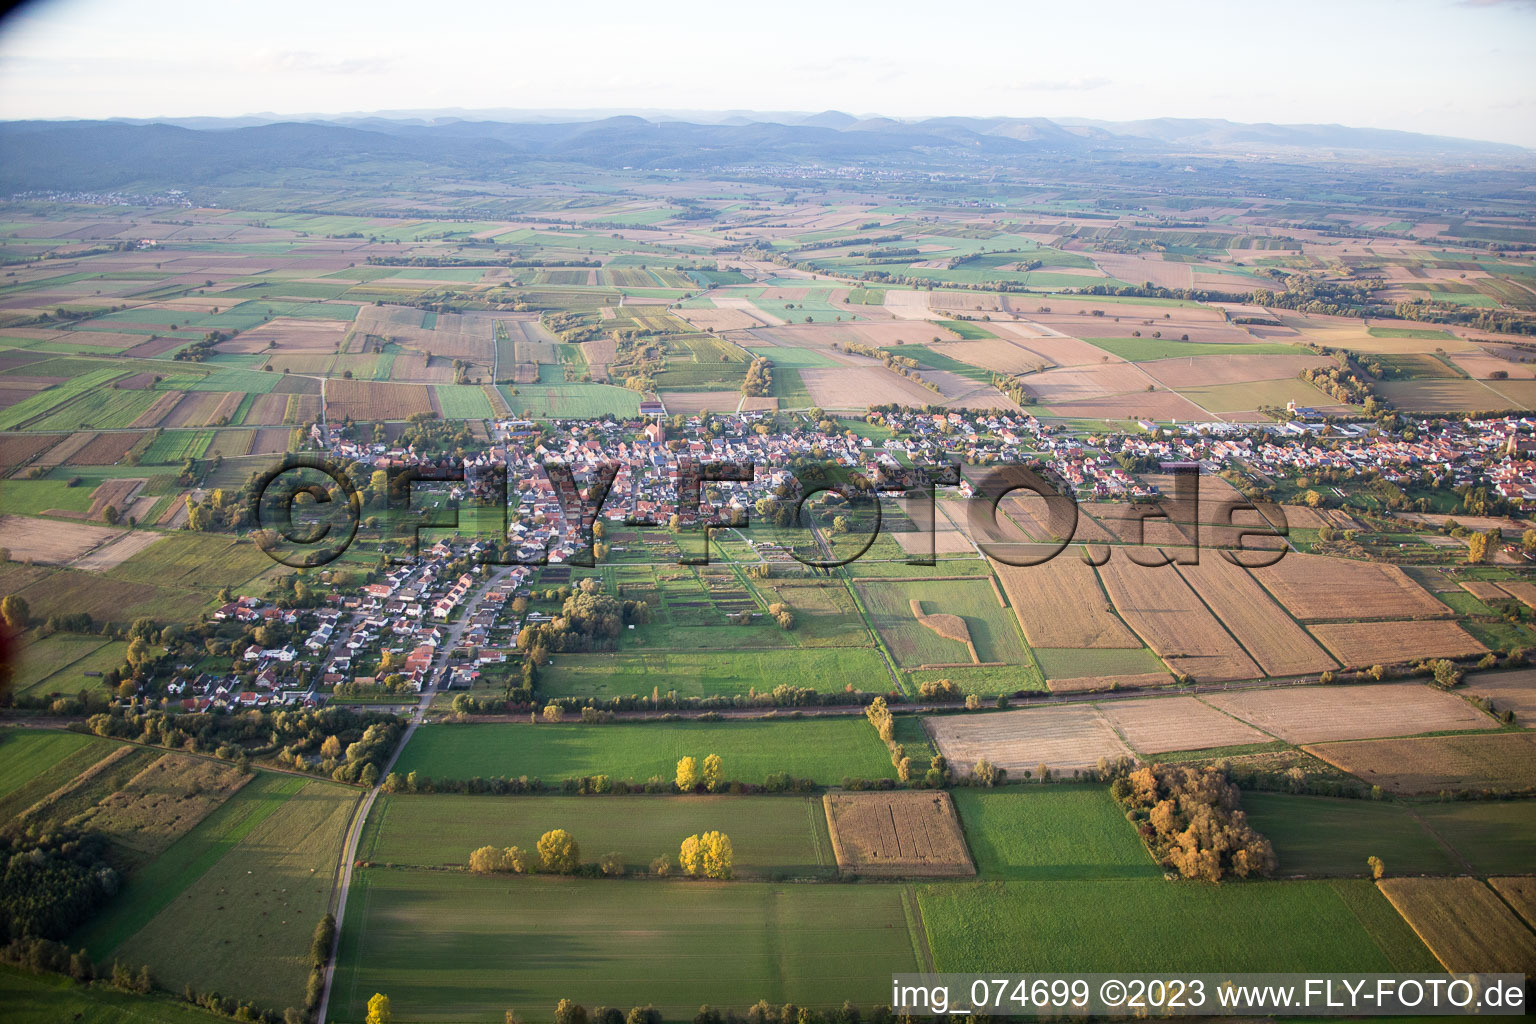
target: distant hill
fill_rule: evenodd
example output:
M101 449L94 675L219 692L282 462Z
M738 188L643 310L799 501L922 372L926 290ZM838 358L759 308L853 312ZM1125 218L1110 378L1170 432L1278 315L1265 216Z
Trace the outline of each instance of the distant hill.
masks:
M478 118L473 111L416 111L285 120L260 114L236 119L192 118L169 121L37 121L0 123L0 193L49 189L94 191L261 182L277 172L323 172L344 177L401 173L459 173L499 178L531 165L570 164L601 168L700 170L748 165L860 165L921 168L1005 166L1040 158L1113 159L1206 154L1272 153L1299 160L1339 156L1523 162L1534 154L1520 147L1396 131L1329 125L1244 124L1215 119L1162 119L1116 122L1080 119L943 117L909 121L828 111L815 114L757 114L735 111L713 115L654 112L560 119L547 113L496 112L496 118Z

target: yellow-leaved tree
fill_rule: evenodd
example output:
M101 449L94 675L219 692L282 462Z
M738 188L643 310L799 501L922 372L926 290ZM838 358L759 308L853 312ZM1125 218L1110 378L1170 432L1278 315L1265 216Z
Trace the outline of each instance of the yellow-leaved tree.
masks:
M576 872L580 865L579 846L574 838L562 828L545 832L538 841L537 846L540 862L546 871L562 874L571 874Z
M377 992L369 999L366 1024L392 1024L393 1019L389 999L386 995Z
M686 756L678 761L676 771L676 785L679 791L685 793L694 792L700 780L700 775L697 761L694 757Z
M680 865L690 876L717 879L728 879L732 876L733 862L733 850L728 835L718 831L710 831L700 835L688 836L681 845L679 860Z
M722 758L717 754L710 754L704 760L702 770L702 778L706 789L710 792L719 792L725 785Z

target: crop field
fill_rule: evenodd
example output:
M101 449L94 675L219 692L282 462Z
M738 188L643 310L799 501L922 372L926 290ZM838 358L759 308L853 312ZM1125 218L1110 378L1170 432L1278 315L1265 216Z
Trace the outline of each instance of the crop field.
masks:
M1271 793L1244 792L1241 803L1251 825L1271 841L1279 860L1278 875L1339 876L1369 877L1367 857L1380 857L1392 875L1434 874L1443 876L1460 872L1460 864L1413 815L1404 804Z
M1309 686L1203 694L1202 699L1216 708L1293 744L1411 735L1435 731L1490 729L1497 723L1459 697L1419 682L1377 684Z
M1001 607L990 583L980 579L973 581L858 583L857 588L873 621L901 665L910 668L922 666L972 662L972 648L979 662L1003 662L1016 665L1028 658L1014 625L1008 619L1008 610ZM969 642L961 642L958 632L942 633L919 620L913 609L914 601L928 615L939 614L960 618Z
M1050 880L1114 878L1160 878L1163 870L1155 864L1135 830L1103 785L1054 785L996 790L962 788L951 791L979 877L985 880L1045 881Z
M1489 884L1516 912L1529 926L1536 928L1536 876L1519 876L1489 879Z
M1517 790L1536 786L1536 734L1519 732L1472 735L1382 739L1358 742L1322 743L1307 748L1314 754L1352 774L1399 793L1434 793L1445 791L1500 789ZM1422 733L1428 720L1415 718L1403 726ZM1449 726L1432 725L1428 728L1443 729ZM1391 714L1390 710L1383 709L1382 718Z
M356 790L316 780L305 784L192 881L130 939L122 951L148 963L162 985L174 991L187 984L223 991L237 991L259 1005L281 1007L301 1004L309 969L308 946L313 930L326 911L345 827L357 798Z
M1041 880L919 886L918 901L938 972L997 972L1338 971L1434 971L1436 962L1368 881L1255 882L1217 886L1168 883L1160 878L1104 880Z
M1112 557L1097 571L1119 614L1174 671L1188 674L1199 682L1257 678L1263 673L1171 566L1149 568L1132 563L1128 558Z
M8 1024L53 1024L65 1020L85 1024L213 1024L224 1019L182 1001L180 997L162 993L146 996L114 989L103 982L84 987L61 975L37 974L7 964L0 966L0 1005L4 1005Z
M1149 754L1269 742L1271 737L1193 697L1185 696L1168 696L1143 699L1108 701L1098 705L1098 709L1137 753Z
M332 379L326 385L326 407L329 415L334 418L349 417L355 420L369 421L380 420L403 420L417 414L434 412L428 388L420 385Z
M678 760L686 755L701 758L715 752L723 758L725 778L760 784L768 774L779 772L828 784L845 778L895 778L888 753L871 726L861 718L809 718L789 721L675 722L662 731L642 725L543 724L535 726L497 724L431 725L418 729L401 755L395 770L401 774L416 771L431 778L514 777L526 775L552 782L571 777L600 774L641 783L656 775L671 781Z
M1530 851L1536 843L1536 803L1528 800L1425 803L1417 807L1417 814L1429 829L1458 851L1478 875L1522 873L1530 871Z
M1463 658L1487 653L1488 648L1456 623L1447 621L1406 621L1402 622L1323 623L1312 625L1312 633L1347 667L1364 668L1376 664L1392 664L1427 658Z
M970 876L976 874L955 809L948 792L900 791L896 792L831 792L822 797L839 871L848 875L877 877L932 876Z
M1387 878L1380 883L1381 890L1448 971L1456 973L1477 972L1536 973L1536 937L1483 881L1473 878Z
M753 688L767 692L790 676L800 685L837 692L849 685L863 689L879 688L886 671L880 653L871 646L860 647L772 648L753 650L711 648L692 651L627 650L611 654L561 654L539 675L542 692L554 696L569 695L603 697L637 695L648 696L658 687L663 694L673 690L685 695L740 694ZM713 627L695 630L703 638L718 634ZM668 630L674 641L682 631ZM868 641L866 637L841 637L844 641L856 639Z
M1337 619L1399 619L1448 617L1449 610L1395 566L1291 553L1269 567L1252 570L1253 575L1297 618L1307 622Z
M48 680L57 675L61 676L66 670L106 646L111 642L99 636L57 633L34 639L19 650L13 663L13 685L17 693L24 693L36 687L41 692L64 687L49 685Z
M592 1006L654 1005L670 1019L684 1019L703 1003L742 1011L758 998L826 1009L848 1000L868 1006L888 997L889 974L919 968L902 886L823 886L501 877L434 872L366 870L355 878L338 961L333 1007L340 1020L361 1021L370 995L387 989L397 1021L458 1022L492 1007L543 1016L563 997Z
M1049 648L1143 648L1143 644L1115 613L1099 582L1094 569L1069 549L1039 565L1016 567L993 561L993 566L1030 646Z
M837 869L820 800L800 795L752 797L699 796L562 797L423 796L381 795L370 815L359 849L359 858L379 864L433 868L463 868L472 850L484 845L533 849L540 835L553 828L565 828L581 845L583 860L592 861L609 852L619 852L628 872L646 872L654 858L665 855L676 865L682 839L711 829L725 832L732 842L736 878L832 877Z
M499 386L499 390L514 415L536 418L596 419L609 414L621 417L632 417L638 415L641 396L634 391L605 384L571 383L510 386Z
M1272 677L1333 670L1337 665L1298 624L1263 590L1246 569L1233 564L1211 551L1195 565L1179 566L1177 570L1266 673Z
M1055 774L1095 766L1101 757L1131 756L1131 752L1096 708L1082 705L1064 705L1059 707L1003 712L929 717L923 721L935 744L956 772L969 772L983 758L1017 779L1045 764Z
M1511 710L1515 712L1518 723L1529 724L1536 716L1536 670L1527 669L1513 672L1491 673L1475 673L1466 678L1467 692L1490 699L1497 711Z

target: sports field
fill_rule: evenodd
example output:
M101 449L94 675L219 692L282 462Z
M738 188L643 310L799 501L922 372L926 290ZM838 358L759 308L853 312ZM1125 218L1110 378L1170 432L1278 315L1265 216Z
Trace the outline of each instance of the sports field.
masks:
M679 721L662 728L641 723L593 725L571 724L505 724L427 725L417 730L394 768L400 773L418 772L428 777L457 779L530 776L557 783L565 778L599 774L642 783L653 776L673 780L677 761L684 756L704 757L714 752L723 758L725 778L760 784L768 774L779 772L828 784L845 778L895 778L888 753L872 728L861 717L716 722Z
M523 1020L548 1021L556 1001L568 997L588 1007L655 1004L670 1020L688 1019L702 1003L743 1011L758 998L826 1009L848 1000L865 1006L888 1001L891 972L917 970L918 962L903 885L790 885L470 875L461 873L367 869L355 875L339 957L332 1006L338 1021L362 1021L371 994L387 991L397 1021L450 1022L499 1019L503 1009L515 1009Z

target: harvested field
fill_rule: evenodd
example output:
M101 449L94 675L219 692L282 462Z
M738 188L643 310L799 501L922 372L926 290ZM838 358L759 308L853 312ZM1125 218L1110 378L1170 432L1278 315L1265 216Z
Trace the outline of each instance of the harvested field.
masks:
M1178 566L1177 570L1269 676L1283 676L1336 669L1335 663L1317 644L1263 589L1244 568L1232 564L1215 552L1207 552L1197 565Z
M927 555L930 550L935 554L971 553L974 549L964 535L954 530L937 530L931 533L921 531L889 534L907 555Z
M1114 613L1093 569L1072 550L1065 550L1058 556L1038 565L1021 567L1009 566L993 560L993 565L1028 641L1033 647L1090 648L1139 648L1144 645Z
M871 405L894 404L922 406L941 403L943 397L929 389L878 364L830 368L815 367L803 368L798 371L814 405L826 409L862 411Z
M353 420L404 420L415 414L433 412L430 389L421 385L331 379L326 386L326 400L328 415L334 419L350 416Z
M154 856L191 829L221 803L253 778L233 765L204 758L168 753L155 760L121 789L105 799L75 823L109 833L118 844L146 857Z
M1536 973L1536 937L1484 882L1474 878L1387 878L1377 886L1449 972L1487 972Z
M1164 686L1173 681L1171 676L1162 672L1149 673L1106 675L1059 678L1052 677L1047 679L1047 685L1051 693L1081 693L1107 691L1116 687L1137 689Z
M840 873L867 876L924 876L947 877L975 875L975 871L956 812L948 793L927 791L872 792L829 792L822 797Z
M1137 753L1148 754L1269 742L1271 737L1193 697L1181 696L1105 702L1097 707Z
M1516 713L1518 723L1529 727L1536 719L1536 668L1509 672L1474 673L1466 677L1465 692L1490 699L1497 711L1511 710Z
M102 572L115 568L123 562L165 538L165 534L143 529L138 529L123 533L70 564L72 568L96 572Z
M92 550L123 535L126 531L115 528L77 523L49 521L14 515L0 515L0 532L15 561L31 560L42 564L61 565L71 562Z
M1395 566L1291 553L1272 566L1253 570L1253 575L1296 617L1304 621L1371 618L1378 619L1445 618L1451 611Z
M150 406L130 423L131 427L151 427L158 426L171 411L184 397L181 392L173 391L167 391L158 396Z
M1513 877L1489 878L1489 884L1516 912L1529 926L1536 930L1536 876L1515 876Z
M1300 743L1401 736L1437 731L1493 728L1495 722L1460 698L1425 684L1402 682L1382 684L1303 686L1207 694L1201 698L1213 706L1287 742Z
M1153 381L1134 364L1116 361L1070 368L1064 367L1048 370L1044 373L1032 375L1025 382L1028 389L1041 404L1052 405L1119 395L1140 396Z
M1449 621L1403 621L1399 622L1369 622L1323 623L1312 626L1312 632L1345 667L1363 668L1378 664L1387 665L1429 658L1457 658L1487 653L1488 648L1456 623Z
M290 395L273 392L255 397L243 420L244 424L257 426L278 424L283 423Z
M1166 391L1135 391L1122 395L1050 404L1049 415L1072 419L1146 419L1159 422L1180 421L1205 421L1213 418L1209 412L1180 395Z
M1101 757L1131 756L1131 752L1097 708L1084 705L1066 705L1058 707L1004 712L930 717L922 720L939 751L957 772L967 773L983 758L1017 778L1043 764L1058 773L1095 766Z
M708 330L712 328L717 332L754 328L762 326L764 322L751 314L744 308L690 308L676 311L678 316L701 330Z
M1225 354L1217 357L1176 357L1139 363L1140 368L1165 386L1176 389L1225 385L1270 380L1294 380L1301 370L1322 365L1333 365L1330 357L1313 354L1292 355L1278 354Z
M1522 581L1507 581L1500 584L1501 588L1513 597L1530 608L1536 609L1536 584Z
M999 339L947 342L935 350L946 356L989 371L1011 374L1027 373L1054 365L1054 361L1037 351L1007 339Z
M134 494L148 482L145 478L114 478L102 482L92 491L92 500L88 516L92 519L101 519L107 507L111 506L121 512L126 510Z
M1525 731L1454 736L1438 736L1310 745L1307 751L1349 773L1398 794L1430 794L1445 791L1520 790L1536 787L1536 735Z
M0 476L22 467L26 462L45 451L66 436L62 434L32 434L0 433Z
M147 436L149 432L130 432L102 433L97 435L77 451L67 460L70 465L115 465L121 461L131 449ZM49 453L50 457L59 450Z
M1478 581L1462 582L1460 586L1467 592L1484 602L1511 601L1512 595L1498 585L1490 582Z
M1150 568L1134 564L1119 551L1097 571L1117 610L1136 633L1175 671L1186 674L1198 681L1217 681L1258 678L1264 673L1215 618L1172 566Z
M92 441L97 435L91 431L74 432L38 457L35 464L39 467L48 468L55 467L63 464ZM56 437L59 435L46 435Z

